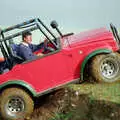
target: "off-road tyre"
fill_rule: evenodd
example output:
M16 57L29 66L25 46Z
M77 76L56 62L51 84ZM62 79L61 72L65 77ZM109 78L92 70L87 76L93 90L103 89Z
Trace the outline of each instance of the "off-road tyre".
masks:
M120 80L120 57L118 53L112 53L110 54L103 54L97 55L92 59L90 67L90 72L92 76L95 80L95 81L100 82L105 82L110 83Z
M4 90L3 90L0 96L0 117L1 115L3 119L6 120L19 120L24 119L29 117L33 111L34 107L34 103L31 97L28 93L23 90L19 88L9 88Z

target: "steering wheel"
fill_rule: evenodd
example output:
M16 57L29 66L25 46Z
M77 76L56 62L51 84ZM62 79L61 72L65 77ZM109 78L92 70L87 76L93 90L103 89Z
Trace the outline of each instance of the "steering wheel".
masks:
M42 52L54 52L55 50L55 48L54 48L49 45L49 42L46 38L44 41L44 51Z

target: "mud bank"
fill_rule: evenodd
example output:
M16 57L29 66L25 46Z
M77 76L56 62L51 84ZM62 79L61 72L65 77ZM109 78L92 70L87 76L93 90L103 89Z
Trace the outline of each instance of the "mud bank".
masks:
M34 111L30 120L120 120L120 85L119 83L116 83L112 84L90 84L72 85L66 86L66 87L57 91L40 98L36 100L35 110Z

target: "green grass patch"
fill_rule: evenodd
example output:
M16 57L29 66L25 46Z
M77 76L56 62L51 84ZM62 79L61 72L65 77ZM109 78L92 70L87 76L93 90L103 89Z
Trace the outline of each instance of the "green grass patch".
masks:
M90 98L92 100L103 100L116 103L116 104L120 104L120 83L115 83L107 84L109 83L99 84L91 84L87 83L85 84L75 84L69 85L69 88L79 92L79 94L87 94Z

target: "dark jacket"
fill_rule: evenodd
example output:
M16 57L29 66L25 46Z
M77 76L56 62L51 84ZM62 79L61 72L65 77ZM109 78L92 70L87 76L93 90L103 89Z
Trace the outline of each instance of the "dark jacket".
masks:
M20 56L25 60L33 60L37 58L38 57L34 54L32 53L38 50L43 48L44 46L44 44L42 43L38 45L30 44L28 45L30 46L27 46L21 43L19 46L19 51L18 52L19 56Z

